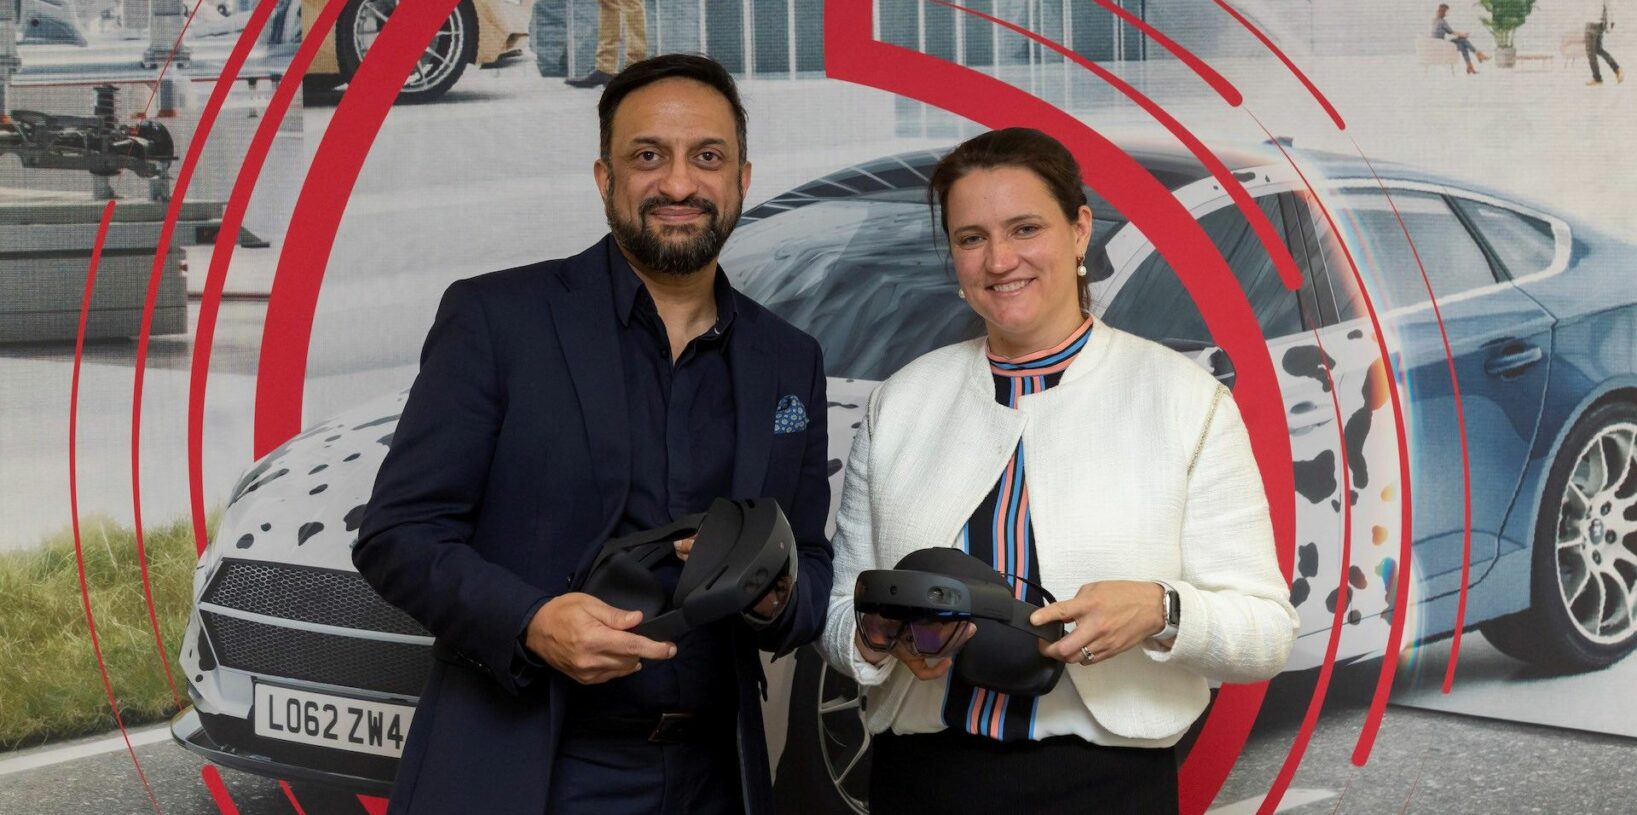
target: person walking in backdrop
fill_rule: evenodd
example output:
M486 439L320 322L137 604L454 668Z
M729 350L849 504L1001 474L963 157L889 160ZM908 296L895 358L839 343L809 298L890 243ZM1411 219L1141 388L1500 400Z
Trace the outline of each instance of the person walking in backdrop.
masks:
M623 32L625 64L629 66L646 59L648 47L644 0L598 0L598 40L594 70L583 78L565 80L567 85L579 88L588 88L608 85L619 68L620 46Z
M1591 86L1601 86L1603 81L1599 66L1599 57L1606 61L1614 73L1617 82L1623 82L1623 72L1616 61L1603 47L1604 35L1615 26L1610 11L1612 0L1586 0L1585 11L1586 26L1585 33L1586 54L1593 78L1587 84Z

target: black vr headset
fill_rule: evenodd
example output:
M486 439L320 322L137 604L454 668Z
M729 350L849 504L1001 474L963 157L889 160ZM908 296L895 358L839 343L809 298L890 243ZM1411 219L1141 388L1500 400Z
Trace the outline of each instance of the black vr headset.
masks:
M1029 616L1040 607L1015 598L1006 578L981 560L956 549L943 547L918 550L901 559L895 569L862 571L855 584L854 607L866 645L879 650L891 649L891 641L908 634L911 647L926 655L935 655L948 645L947 639L940 645L937 631L951 623L973 622L978 630L956 655L953 670L958 678L973 686L1018 696L1041 696L1054 689L1065 664L1040 654L1038 640L1056 641L1064 635L1061 621L1039 626L1029 623ZM888 631L868 632L863 617L870 613L898 623ZM1040 589L1047 602L1056 602L1050 593ZM925 637L917 626L928 628Z
M792 530L776 501L770 498L735 500L717 498L706 513L686 516L667 526L605 541L588 571L581 590L619 609L642 611L643 620L631 631L654 640L669 641L688 631L749 610L771 591L792 592L796 577L797 553ZM674 542L691 535L697 537L673 593L668 597L660 580L651 570L668 558L675 558Z

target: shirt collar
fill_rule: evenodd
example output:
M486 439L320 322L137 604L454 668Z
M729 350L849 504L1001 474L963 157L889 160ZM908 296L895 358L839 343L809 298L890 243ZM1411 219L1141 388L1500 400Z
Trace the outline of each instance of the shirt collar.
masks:
M640 293L646 293L644 282L632 268L613 240L608 242L608 263L611 273L615 312L622 326L629 326ZM716 305L717 319L711 330L705 333L717 336L725 335L730 328L737 314L735 291L719 264L713 282L713 293Z

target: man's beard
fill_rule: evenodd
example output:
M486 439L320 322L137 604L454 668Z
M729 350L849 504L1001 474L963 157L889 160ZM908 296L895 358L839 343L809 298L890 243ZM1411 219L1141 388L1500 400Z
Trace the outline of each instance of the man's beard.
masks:
M664 196L651 197L641 201L636 221L627 221L616 212L613 206L615 185L611 182L605 204L607 222L617 241L639 264L652 273L674 276L686 276L700 270L717 257L739 219L742 202L735 201L729 218L720 218L715 203L698 196L676 201ZM649 213L662 206L683 206L698 209L706 215L707 221L703 227L688 225L665 226L656 231L648 226L646 218ZM662 233L689 232L681 242L662 237Z

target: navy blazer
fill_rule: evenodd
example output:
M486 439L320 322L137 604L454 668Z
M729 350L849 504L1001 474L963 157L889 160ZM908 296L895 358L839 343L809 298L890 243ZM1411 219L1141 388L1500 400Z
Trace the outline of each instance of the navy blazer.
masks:
M623 375L607 261L611 237L578 255L457 281L444 295L422 351L421 366L372 492L353 557L359 571L385 599L407 612L436 636L433 667L422 693L399 767L389 813L544 813L569 678L549 668L529 668L518 658L518 637L538 601L569 591L621 514L629 485L630 447ZM728 340L738 436L730 498L775 497L790 519L799 549L797 597L776 625L736 634L735 655L740 705L738 735L747 814L771 813L771 780L759 706L766 686L756 648L784 654L816 638L822 628L832 581L831 549L824 530L828 510L826 385L818 342L736 291L738 315ZM803 431L775 433L775 410L790 395L802 401L809 422Z

